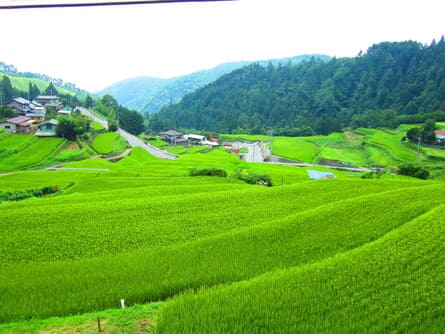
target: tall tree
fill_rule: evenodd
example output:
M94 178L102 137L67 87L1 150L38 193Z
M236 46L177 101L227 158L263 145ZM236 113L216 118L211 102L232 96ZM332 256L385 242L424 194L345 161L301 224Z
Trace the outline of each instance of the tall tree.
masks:
M91 96L89 95L87 95L85 99L84 106L87 108L92 108L93 106L93 100Z
M3 104L4 104L15 96L19 95L18 94L18 90L14 89L8 76L3 76L0 86L0 93L2 96Z
M118 116L119 126L123 129L131 133L131 134L138 135L144 131L144 120L141 114L136 111L130 110L123 107L120 107L118 111Z
M44 91L44 94L47 95L53 96L55 95L59 95L59 93L51 81L48 86Z
M41 95L41 91L40 90L36 85L30 82L29 84L28 91L28 96L31 101L37 97L37 96Z

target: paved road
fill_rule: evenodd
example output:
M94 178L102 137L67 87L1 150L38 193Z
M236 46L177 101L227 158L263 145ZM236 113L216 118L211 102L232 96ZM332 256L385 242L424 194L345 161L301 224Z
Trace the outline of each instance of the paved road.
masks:
M145 143L143 140L135 136L120 128L118 128L118 133L126 139L129 144L133 147L140 147L144 149L151 154L162 159L167 159L172 160L177 158L176 156L153 146ZM108 129L108 122L102 119L94 114L88 109L81 107L77 107L82 114L89 116L92 120L97 122L101 124L104 128Z
M282 162L273 161L269 162L265 162L265 163L270 164L283 165L301 167L320 167L339 170L354 172L370 172L375 171L377 170L369 168L363 167L348 167L336 166L326 165L314 164L302 162Z
M101 118L100 118L94 114L88 109L83 107L76 107L76 109L80 110L81 114L89 116L91 119L92 120L99 123L106 129L108 129L108 122L105 120Z
M243 157L244 160L250 162L264 162L265 159L270 155L270 151L266 144L265 144L261 142L256 142L252 143L238 143L239 148L247 148L248 151Z
M144 149L151 154L162 159L164 159L173 160L177 158L177 156L162 150L151 145L147 144L141 139L136 136L133 135L120 128L119 127L118 132L118 133L126 139L129 144L133 147L140 147Z
M244 154L243 158L245 161L252 162L263 162L264 158L262 154L260 146L256 142L254 143L240 143L239 147L241 148L245 148L248 150L246 154Z
M109 169L107 168L74 168L56 167L47 167L49 168L45 168L45 170L52 171L56 170L69 171L109 171Z

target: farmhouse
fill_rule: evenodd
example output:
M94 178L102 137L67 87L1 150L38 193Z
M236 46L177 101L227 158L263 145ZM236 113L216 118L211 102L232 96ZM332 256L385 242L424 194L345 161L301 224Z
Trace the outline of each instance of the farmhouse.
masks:
M58 123L56 119L51 119L43 122L38 125L38 129L35 134L36 136L41 137L52 137L56 136L56 128Z
M0 128L2 128L11 133L28 133L32 124L36 121L28 117L24 116L18 116L13 118L12 118L0 123Z
M180 132L178 132L174 130L168 130L170 131L160 132L160 134L161 138L166 141L167 141L171 144L175 144L186 143L187 141L187 139L183 136L184 134Z

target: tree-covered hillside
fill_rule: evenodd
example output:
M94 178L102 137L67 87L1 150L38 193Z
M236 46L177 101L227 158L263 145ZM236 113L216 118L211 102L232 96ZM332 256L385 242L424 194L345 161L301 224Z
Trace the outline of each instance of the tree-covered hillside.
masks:
M115 97L119 103L128 108L150 113L157 112L164 106L179 102L183 96L200 88L224 75L242 67L252 63L247 61L240 61L221 64L211 69L198 71L190 74L167 79L148 77L142 77L129 79L118 82L98 92L99 95L110 94ZM302 55L293 57L263 61L257 62L262 65L270 63L277 65L280 64L292 63L296 64L313 57L324 60L329 60L330 57L322 55Z
M314 59L297 65L290 64L275 66L271 64L265 67L254 64L235 71L224 76L194 93L185 96L180 103L166 107L151 119L151 127L156 130L160 128L178 127L210 130L221 132L239 132L262 133L272 129L279 133L288 135L317 133L324 134L340 130L346 127L369 127L394 126L399 122L422 121L428 118L445 119L445 42L443 36L439 42L433 41L428 47L413 41L401 42L386 42L372 46L365 53L353 58L340 58L325 62Z

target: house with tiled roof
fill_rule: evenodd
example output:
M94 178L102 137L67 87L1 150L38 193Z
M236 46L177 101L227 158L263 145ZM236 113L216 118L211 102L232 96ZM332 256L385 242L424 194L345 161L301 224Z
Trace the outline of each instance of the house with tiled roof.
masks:
M35 102L32 102L24 98L20 97L16 97L12 99L7 103L7 107L13 109L14 113L14 115L19 116L26 116L26 114L33 113L45 114L45 112L43 106Z
M33 102L35 102L42 105L46 108L53 108L57 110L61 108L62 108L63 104L61 103L59 98L58 96L48 95L40 95L36 97Z
M35 121L32 119L28 117L24 116L19 116L12 118L5 120L7 121L0 122L0 128L4 129L9 132L12 133L28 133L30 130L31 126Z

